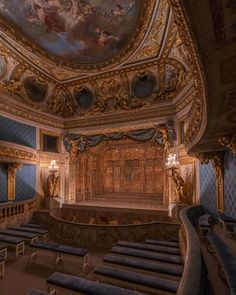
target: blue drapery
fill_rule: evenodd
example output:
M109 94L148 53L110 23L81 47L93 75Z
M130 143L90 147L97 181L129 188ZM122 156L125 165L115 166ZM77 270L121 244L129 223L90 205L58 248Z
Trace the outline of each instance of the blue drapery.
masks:
M125 132L115 132L108 134L91 135L85 136L87 135L76 134L72 133L65 136L64 141L65 146L67 151L70 152L71 149L70 140L75 140L77 144L78 149L81 153L85 151L87 147L93 147L99 144L104 141L113 140L120 140L125 138L129 138L138 141L147 141L152 139L159 144L163 144L162 137L162 133L159 129L163 127L167 129L168 141L171 142L176 139L176 135L173 126L173 121L170 121L165 124L158 125L153 128L144 129L140 130L136 130Z

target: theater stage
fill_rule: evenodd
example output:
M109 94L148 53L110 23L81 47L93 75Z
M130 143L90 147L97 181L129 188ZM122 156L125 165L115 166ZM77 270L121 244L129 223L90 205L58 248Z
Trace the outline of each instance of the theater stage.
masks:
M149 196L136 194L111 194L95 195L97 196L72 204L63 204L61 209L62 219L78 223L93 224L103 224L112 225L125 224L123 225L132 224L136 224L160 221L169 221L167 206L163 205L163 198L161 195L151 194Z

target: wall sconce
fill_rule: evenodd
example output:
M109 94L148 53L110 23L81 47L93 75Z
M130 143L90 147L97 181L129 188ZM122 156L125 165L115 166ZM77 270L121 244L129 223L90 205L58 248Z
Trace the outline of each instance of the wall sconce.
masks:
M179 163L176 159L176 154L170 153L167 158L167 160L166 164L165 164L168 170L177 169L179 167Z

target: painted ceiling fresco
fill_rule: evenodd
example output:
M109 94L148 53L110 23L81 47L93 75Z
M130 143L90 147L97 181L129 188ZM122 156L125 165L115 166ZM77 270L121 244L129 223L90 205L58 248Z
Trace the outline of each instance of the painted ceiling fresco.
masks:
M31 40L39 47L59 58L71 63L82 64L98 63L113 57L123 48L132 37L139 19L141 8L141 0L49 0L0 0L0 14L6 21L12 23Z

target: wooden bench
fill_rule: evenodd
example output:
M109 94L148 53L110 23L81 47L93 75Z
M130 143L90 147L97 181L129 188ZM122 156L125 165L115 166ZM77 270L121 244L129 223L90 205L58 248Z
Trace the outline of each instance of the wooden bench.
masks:
M147 244L137 243L130 242L124 241L118 241L116 245L118 246L127 247L144 250L157 252L166 253L172 254L179 255L181 254L179 249L178 249L171 247L156 245Z
M149 251L144 250L134 249L127 247L122 247L116 246L111 249L111 253L113 253L121 255L131 256L140 259L140 258L145 259L156 261L160 261L169 263L178 264L182 265L182 261L181 256L172 254L160 253Z
M31 260L37 257L39 249L41 251L52 252L56 254L56 265L61 261L62 261L63 256L72 256L78 258L82 264L83 271L86 266L88 266L89 261L89 257L88 250L86 249L74 247L66 246L61 244L53 243L49 243L44 241L40 241L30 245L31 249L31 253L30 258Z
M221 224L222 224L223 230L223 235L226 236L228 234L236 236L236 219L233 218L224 214L220 214L222 213L218 214L218 219ZM233 228L233 232L230 230L228 229Z
M19 226L17 227L13 227L9 228L9 230L20 231L28 232L31 233L36 234L40 237L45 240L48 240L48 230L40 229L36 228L32 228L28 227Z
M9 247L14 247L15 249L15 253L17 258L19 254L24 254L24 247L25 249L24 239L15 237L13 236L8 236L0 234L0 242Z
M3 235L12 236L20 238L22 238L26 241L29 241L31 244L38 241L38 236L37 234L25 232L12 230L0 230L0 234Z
M100 265L94 270L94 274L97 280L107 283L113 284L122 287L130 288L136 290L149 294L175 294L177 291L179 286L179 282L172 280L164 278L159 278L161 277L147 275L132 271L125 270L121 268L120 269L104 265Z
M22 227L27 227L37 229L45 229L43 225L39 224L32 223L29 223L20 225Z
M2 258L6 260L7 260L7 247L4 245L0 245L0 258Z
M27 294L28 295L49 295L49 293L36 289L34 289L30 290Z
M229 248L223 241L219 236L213 233L211 233L207 235L207 239L213 249L217 259L220 267L219 270L220 270L219 274L220 274L222 278L223 273L224 275L223 279L227 281L229 287L232 295L236 295L236 256L232 254L232 253ZM208 246L208 251L209 249L209 244Z
M210 219L211 221L212 215L210 214L206 213L202 215L198 218L198 224L197 224L199 231L201 237L204 238L205 238L206 234L212 231L211 226Z
M79 295L83 294L92 295L145 295L142 293L138 292L106 284L93 281L75 276L54 272L47 280L47 289L50 294L55 295L57 290L60 291L65 292L65 294L72 294Z
M181 277L183 272L183 266L169 263L157 263L149 261L139 260L133 258L125 257L119 255L115 255L109 254L104 257L103 262L105 265L109 265L111 266L120 268L139 272L144 274L161 277L168 278L175 280L180 280Z
M146 239L145 242L147 244L151 244L155 245L164 246L176 248L180 249L179 248L179 242L167 241L156 240Z

